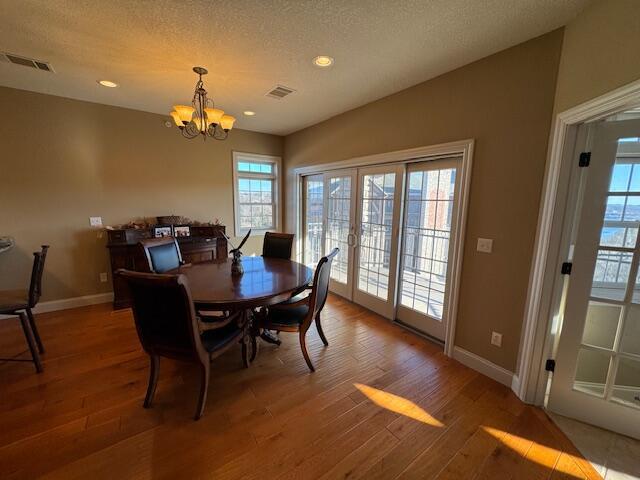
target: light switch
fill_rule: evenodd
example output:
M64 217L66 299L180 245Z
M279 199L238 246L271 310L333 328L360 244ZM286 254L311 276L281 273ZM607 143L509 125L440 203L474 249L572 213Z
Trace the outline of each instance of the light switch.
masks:
M492 246L493 240L491 239L482 238L478 238L477 243L477 250L478 252L487 253L492 253Z
M102 225L102 218L98 216L99 217L90 217L90 226L95 227L101 227Z

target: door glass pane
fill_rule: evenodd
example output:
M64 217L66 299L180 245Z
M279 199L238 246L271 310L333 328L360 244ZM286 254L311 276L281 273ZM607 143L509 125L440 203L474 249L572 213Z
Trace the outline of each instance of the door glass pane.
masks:
M448 257L453 207L456 169L444 169L442 170L416 171L409 173L405 205L406 211L404 227L404 245L402 255L402 270L400 292L400 303L404 306L428 315L440 321L443 315L445 289L447 278Z
M622 336L620 350L625 353L640 355L640 306L631 305L628 309L627 315L625 320L624 329Z
M613 349L621 311L621 306L591 301L589 303L584 331L582 342L584 344Z
M392 242L392 222L395 197L395 173L384 173L382 174L367 174L362 177L363 187L360 242L361 246L360 251L358 282L358 289L377 297L386 300L388 296L390 259Z
M640 361L627 358L620 358L612 391L612 398L624 403L635 406L640 408Z
M638 233L638 228L636 227L619 226L619 222L605 222L605 225L602 229L600 243L601 246L619 247L634 248Z
M603 249L599 249L594 272L591 294L592 297L604 299L618 300L620 301L624 299L633 254L628 252L622 252Z
M574 389L594 395L603 396L610 362L610 356L603 352L585 349L581 349L578 355L576 375L575 376Z
M322 256L323 252L322 246L323 228L323 210L324 188L324 181L322 176L305 177L305 213L304 236L304 261L307 266L315 267Z
M338 177L330 178L328 183L327 222L325 249L327 253L337 247L340 251L333 261L331 272L331 278L341 283L347 283L348 267L349 257L348 238L351 223L350 216L351 194L352 189L351 180L351 176Z

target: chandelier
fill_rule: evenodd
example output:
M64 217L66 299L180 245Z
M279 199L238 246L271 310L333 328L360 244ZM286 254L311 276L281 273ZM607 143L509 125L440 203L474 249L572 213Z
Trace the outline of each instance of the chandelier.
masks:
M185 105L175 105L174 110L170 114L174 121L181 131L183 136L190 139L195 138L200 135L204 138L210 137L220 140L225 140L235 121L235 117L225 114L223 110L214 107L213 99L207 98L207 92L204 88L202 77L208 73L207 69L200 67L194 67L193 70L199 77L195 90L191 106Z

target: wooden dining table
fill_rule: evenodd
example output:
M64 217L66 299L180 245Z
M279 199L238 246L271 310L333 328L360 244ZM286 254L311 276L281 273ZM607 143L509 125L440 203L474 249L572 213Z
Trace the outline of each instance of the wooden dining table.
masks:
M231 275L231 258L210 262L190 264L179 267L175 272L184 274L187 279L196 308L205 308L222 311L233 311L250 310L279 303L290 298L291 294L303 288L312 281L313 271L305 265L289 260L257 256L242 258L244 273L240 275Z
M257 256L241 258L244 273L240 275L231 275L231 257L215 261L183 265L173 272L184 274L187 279L197 312L209 310L241 313L243 322L248 318L252 323L253 341L251 358L255 358L258 347L256 340L258 336L266 342L279 345L280 341L276 336L261 328L259 316L255 315L256 309L276 304L288 300L292 294L303 289L312 281L313 271L303 264L290 260Z

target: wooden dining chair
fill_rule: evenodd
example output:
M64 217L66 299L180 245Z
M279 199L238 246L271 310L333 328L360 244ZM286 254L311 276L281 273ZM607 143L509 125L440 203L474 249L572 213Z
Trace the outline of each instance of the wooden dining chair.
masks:
M263 250L262 257L289 259L291 258L294 235L292 234L284 233L266 232L264 237L263 246Z
M164 273L177 268L184 264L177 240L173 237L162 237L142 240L140 243L143 249L148 262L150 272L155 273Z
M17 290L0 291L0 314L18 316L20 320L27 343L31 354L32 360L38 373L42 372L43 370L40 358L40 354L44 353L44 347L38 331L33 313L33 308L37 305L42 293L42 277L44 269L46 257L49 246L43 245L40 252L33 252L34 257L29 289Z
M211 324L202 324L198 321L186 277L181 274L155 274L136 272L120 269L115 273L125 279L130 289L132 300L132 307L137 333L143 348L150 358L150 376L144 404L145 409L151 407L158 381L160 356L190 362L199 365L201 374L201 386L198 404L195 415L195 420L199 419L204 411L208 390L211 362L239 341L242 345L242 357L244 366L249 367L252 354L250 350L250 325L244 312L228 316L225 320Z
M314 320L320 337L325 346L328 346L328 342L322 329L320 315L327 299L332 261L340 250L335 247L330 254L320 259L316 269L309 295L303 298L296 296L285 302L269 307L263 322L263 328L271 330L290 332L298 332L300 344L304 358L310 370L315 372L315 367L311 361L306 346L306 333Z

